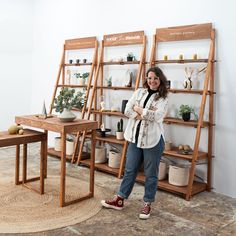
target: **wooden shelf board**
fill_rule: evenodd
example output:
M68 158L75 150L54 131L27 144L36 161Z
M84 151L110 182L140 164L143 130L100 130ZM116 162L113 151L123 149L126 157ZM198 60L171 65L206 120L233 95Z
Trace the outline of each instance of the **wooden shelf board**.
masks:
M163 190L177 194L185 195L187 192L187 186L182 187L169 184L168 180L167 179L165 180L159 180L158 183L158 188L162 189ZM202 183L200 182L194 181L192 188L192 195L193 195L206 190L207 188L207 187L206 183ZM137 175L136 181L140 183L144 183L145 181L145 177L143 173L141 172Z
M120 117L127 118L124 114L118 111L117 112L105 111L95 110L91 110L91 113L96 114L106 115L111 116L116 116Z
M191 154L190 156L189 154L187 155L178 153L178 148L174 148L176 147L172 148L173 149L168 151L164 150L163 154L168 156L177 157L175 158L185 159L191 161L192 161L193 155ZM207 158L207 153L205 152L199 151L198 154L198 156L197 160L202 160Z
M113 62L102 62L101 65L127 65L134 64L138 64L141 62L139 61L119 61L121 62L115 61L111 61Z
M207 63L208 61L208 59L185 59L181 60L178 59L174 60L156 60L154 61L156 65L157 64L177 64L175 63L179 64L192 63Z
M48 148L48 153L47 151L48 155L55 157L59 159L61 158L61 152L59 151L55 151L55 149L53 148ZM66 157L66 161L71 162L72 158L72 155L68 156L67 154Z
M108 166L108 163L95 163L95 169L101 171L111 174L115 175L117 176L119 172L119 169L117 168L112 168ZM84 160L81 160L80 164L81 162L81 166L82 165L89 167L90 165L90 160L88 159Z
M198 123L198 121L193 120L187 121L183 121L185 120L170 117L166 117L165 119L164 117L164 122L168 124L173 124L186 126L197 127ZM209 126L209 122L204 121L202 127L207 127Z
M80 85L72 84L74 85L70 84L71 85L67 84L62 85L64 84L58 84L57 87L63 87L76 88L87 88L87 85ZM94 86L90 86L91 88Z
M55 149L53 148L48 148L48 153L47 151L48 155L49 155L53 157L55 157L59 159L61 158L61 152L59 151L55 151ZM67 161L70 162L71 162L72 158L72 155L67 155L66 158ZM83 152L82 157L83 158L89 158L89 155L87 153Z
M116 136L114 135L107 134L105 135L107 136L103 137L97 134L95 138L97 141L103 141L108 143L112 143L124 145L125 141L126 140L120 140L116 139ZM86 135L87 138L91 138L91 135Z
M119 90L134 90L136 89L132 87L118 86L98 86L95 88L100 89L104 89Z
M90 63L71 63L67 64L67 63L63 65L66 66L85 66L92 65L91 61Z
M203 90L199 90L193 89L189 90L185 89L169 89L167 90L171 93L179 93L194 94L198 94L202 95L203 94ZM210 91L207 91L207 95L211 94L210 93Z

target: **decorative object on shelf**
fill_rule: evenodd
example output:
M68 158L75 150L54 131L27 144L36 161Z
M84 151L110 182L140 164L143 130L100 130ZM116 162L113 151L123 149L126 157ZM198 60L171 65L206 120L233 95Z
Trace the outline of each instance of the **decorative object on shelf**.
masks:
M165 141L165 151L170 151L172 148L172 142L168 141Z
M116 60L119 62L123 62L124 61L123 57L120 57Z
M74 120L77 117L71 111L72 108L82 109L84 104L85 98L85 96L83 92L79 91L76 93L75 94L75 89L66 88L62 88L59 94L55 99L54 104L55 104L54 107L56 110L56 112L60 112L60 116L59 114L58 117L61 121L65 122L69 122Z
M193 152L190 146L188 145L179 145L178 148L178 152L181 154L187 155L188 154L192 154Z
M194 110L191 106L182 104L180 107L178 112L180 116L181 116L184 121L189 121L191 116L191 113L195 114Z
M106 81L108 87L111 87L112 85L112 76L111 76L107 78Z
M100 97L100 111L105 111L106 110L105 107L106 106L105 101L105 97L106 96L102 95Z
M99 146L95 147L95 163L105 163L107 161L105 151L105 147L103 146Z
M169 183L176 186L186 186L188 185L189 173L189 167L183 167L171 165L169 167Z
M121 109L122 113L124 114L127 102L129 101L127 100L122 100L122 104Z
M42 112L42 118L43 116L46 120L47 117L47 114L45 102L44 100Z
M128 69L125 74L125 87L132 87L133 73Z
M110 150L109 152L108 165L109 167L114 168L118 168L120 167L121 157L121 153L119 152L113 151L115 150Z
M167 166L166 162L165 162L162 160L161 159L159 166L158 176L158 180L164 180L166 178L167 172Z
M74 139L73 138L69 138L69 136L66 140L66 155L70 155L69 156L73 154L74 150Z
M76 63L79 64L80 63L80 59L76 59Z
M11 125L8 129L8 134L12 135L13 134L18 134L22 135L24 133L23 128L21 125Z
M61 137L55 137L54 140L54 147L55 151L59 151L60 153L61 149Z
M187 79L184 81L183 85L185 89L190 89L188 90L192 89L192 77L194 70L194 68L190 67L185 67L185 75Z
M71 71L72 70L68 69L66 71L66 84L70 85L71 83Z
M169 80L167 80L166 85L167 89L170 89L171 87L171 81Z
M123 122L123 119L120 119L120 120L117 124L116 138L119 140L123 140L124 138Z
M83 63L87 63L87 59L84 58L83 61Z
M193 54L193 60L197 60L198 58L197 54Z
M206 68L207 68L205 65L204 67L198 68L195 70L193 81L193 88L196 89L200 89L200 82L199 77L202 73L206 73Z
M168 60L168 55L164 55L163 59L166 60Z
M134 57L134 54L131 52L130 51L127 55L127 61L133 61Z
M72 64L73 62L72 58L71 60L70 58L69 63Z
M105 130L101 130L101 128L99 128L95 130L102 136L100 137L105 137L107 132L111 132L111 129L105 128Z
M183 54L180 54L179 56L179 60L183 60L184 58Z

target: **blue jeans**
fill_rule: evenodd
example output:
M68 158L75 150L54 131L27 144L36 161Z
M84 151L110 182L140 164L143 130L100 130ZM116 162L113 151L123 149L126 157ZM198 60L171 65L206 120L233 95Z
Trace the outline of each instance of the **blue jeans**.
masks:
M143 161L144 163L145 185L145 191L143 199L146 202L154 202L157 188L158 178L158 172L161 156L164 150L164 141L162 135L158 144L152 148L143 149L137 147L136 143L131 143L129 144L127 153L124 177L120 186L118 193L118 195L126 199L128 198L133 188L137 174Z

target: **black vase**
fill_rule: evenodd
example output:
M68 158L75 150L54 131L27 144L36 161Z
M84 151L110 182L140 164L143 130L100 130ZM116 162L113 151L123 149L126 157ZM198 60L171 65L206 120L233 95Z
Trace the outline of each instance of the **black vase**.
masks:
M127 61L133 61L133 57L129 56L127 56Z
M184 113L183 112L182 117L184 121L189 121L190 119L191 113L189 112L188 113Z
M129 100L122 100L122 105L121 110L123 114L125 111L126 105L128 101Z

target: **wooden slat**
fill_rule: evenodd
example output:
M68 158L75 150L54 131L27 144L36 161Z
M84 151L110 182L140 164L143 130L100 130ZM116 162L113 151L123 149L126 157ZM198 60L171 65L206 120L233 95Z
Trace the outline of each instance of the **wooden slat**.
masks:
M118 90L133 90L136 88L131 87L117 86L97 86L97 89L103 89Z
M104 42L104 46L118 46L127 45L138 44L142 44L143 42L144 35L144 31L138 31L134 32L131 32L114 34L104 35L103 38Z
M103 137L99 135L96 135L95 139L98 141L103 141L108 143L112 143L124 145L125 141L126 140L120 140L116 139L116 136L114 135L107 134L105 135L107 136ZM91 138L91 135L86 135L87 138Z
M83 38L71 39L65 40L65 50L72 50L88 48L95 48L96 42L96 37L87 37Z
M198 94L202 95L203 94L203 90L191 89L192 90L186 89L169 89L167 90L171 93L179 93L194 94ZM207 94L208 96L210 93L210 91L208 91Z
M207 24L202 24L190 25L173 27L161 28L157 28L156 31L156 40L160 42L174 41L189 40L205 39L209 39L211 38L212 24L210 23L205 23Z
M90 111L94 114L98 114L112 116L116 116L120 117L127 118L123 113L119 112L104 111L96 110L95 110Z
M104 62L100 64L105 65L127 65L134 64L138 64L141 62L139 61L123 61L117 62L119 61L115 62L117 61L114 61L110 62Z
M167 118L164 118L164 122L167 124L173 124L186 126L197 127L198 123L198 121L191 120L189 121L185 121L181 119L173 118L169 117L165 117ZM203 126L201 127L207 127L209 126L209 122L205 122L207 121L203 122Z
M171 60L156 60L154 61L156 65L157 64L178 64L193 63L208 63L208 59L184 59L182 60L178 59L175 59Z

